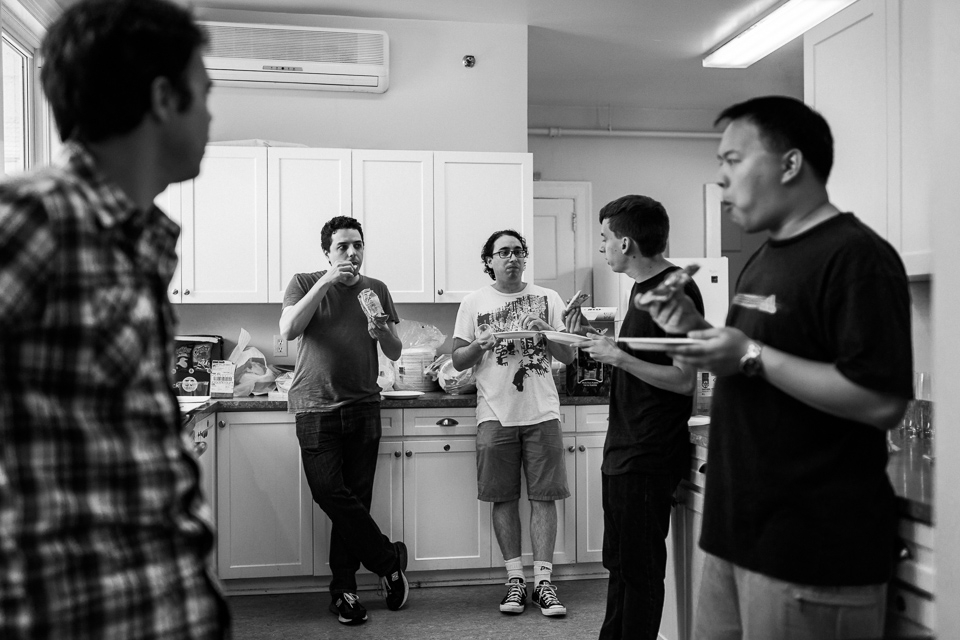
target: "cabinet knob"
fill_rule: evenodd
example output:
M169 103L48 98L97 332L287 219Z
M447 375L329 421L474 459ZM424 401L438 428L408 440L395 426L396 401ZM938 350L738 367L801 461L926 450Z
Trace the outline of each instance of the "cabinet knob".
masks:
M412 457L413 454L412 451L409 450L405 452L406 457Z
M571 445L568 447L568 451L572 453L575 451L575 446Z
M444 294L444 290L442 289L438 289L437 292L437 294L442 296Z
M218 427L222 429L223 428L225 428L226 424L225 422L221 420L222 421L218 421Z
M443 448L445 452L446 451L450 451L450 447L451 448L449 444L445 444Z
M174 289L171 294L175 296L180 294L179 289Z
M199 432L198 436L201 438L206 438L208 434L208 430L207 429L203 429L205 430Z
M437 421L436 424L443 427L453 427L459 425L458 421L452 418L444 418Z
M700 474L705 474L707 470L707 465L705 462L704 464L700 466L698 470Z
M399 450L394 452L394 456L398 458L401 457L401 453Z
M581 445L578 447L579 451L584 452L586 449L584 445Z
M184 295L190 295L190 291L189 289L185 289L184 291Z

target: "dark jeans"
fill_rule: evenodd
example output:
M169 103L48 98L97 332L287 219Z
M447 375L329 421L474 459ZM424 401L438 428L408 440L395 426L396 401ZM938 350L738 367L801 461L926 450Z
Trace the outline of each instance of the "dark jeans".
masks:
M609 572L606 613L599 636L601 640L655 640L658 636L664 600L664 583L667 553L666 542L674 493L680 481L677 476L658 476L629 473L618 475L602 475L602 501L604 513L603 565Z
M345 592L357 592L356 573L361 564L373 573L382 576L390 572L396 560L394 545L382 533L369 513L381 434L380 405L376 402L345 406L333 411L296 414L296 426L305 472L314 500L331 520L332 524L329 558L332 574L330 592L335 595Z

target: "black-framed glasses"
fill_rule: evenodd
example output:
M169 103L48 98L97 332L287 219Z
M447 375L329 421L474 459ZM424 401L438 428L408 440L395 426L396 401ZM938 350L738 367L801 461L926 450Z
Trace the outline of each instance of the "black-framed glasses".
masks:
M505 260L510 258L510 255L520 259L526 258L528 256L528 252L524 249L520 248L511 249L504 248L494 253L500 258Z

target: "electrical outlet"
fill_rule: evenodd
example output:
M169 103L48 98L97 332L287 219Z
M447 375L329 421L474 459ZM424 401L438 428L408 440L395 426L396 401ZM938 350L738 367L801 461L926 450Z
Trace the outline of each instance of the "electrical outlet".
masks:
M273 351L275 356L282 357L286 357L288 353L287 341L278 335L273 335L273 343L274 347Z

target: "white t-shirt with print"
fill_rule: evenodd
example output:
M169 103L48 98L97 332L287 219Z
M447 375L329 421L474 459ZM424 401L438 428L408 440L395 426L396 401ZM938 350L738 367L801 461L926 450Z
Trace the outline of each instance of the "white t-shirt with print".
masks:
M552 359L543 336L518 340L501 340L495 348L484 353L481 359L474 367L478 391L477 416L478 423L495 419L505 426L528 425L559 418L559 397L551 372ZM459 308L453 337L469 342L475 341L480 325L489 324L494 332L521 330L520 321L527 314L535 315L559 331L565 329L561 317L564 304L559 294L552 290L528 283L520 292L507 294L499 292L491 285L471 293L464 298Z

